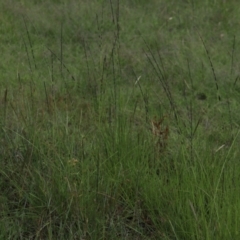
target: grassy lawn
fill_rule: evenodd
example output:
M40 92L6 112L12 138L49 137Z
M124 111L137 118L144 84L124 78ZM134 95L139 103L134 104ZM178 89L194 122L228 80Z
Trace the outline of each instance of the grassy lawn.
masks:
M240 105L240 48L240 9L238 0L192 1L145 0L117 1L56 0L48 1L35 0L7 1L0 2L0 50L1 54L0 75L0 239L127 239L185 240L240 239L240 151L239 147Z

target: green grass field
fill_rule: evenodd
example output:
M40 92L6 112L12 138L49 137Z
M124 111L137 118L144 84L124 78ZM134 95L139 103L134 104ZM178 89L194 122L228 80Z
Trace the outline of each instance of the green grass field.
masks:
M32 1L28 0L16 1L9 0L0 2L0 50L1 54L0 71L0 228L0 239L75 239L88 240L113 239L140 240L144 239L185 240L240 239L240 140L239 136L240 116L240 74L239 70L240 56L240 8L237 0L204 0L200 1L136 0L127 1L73 0Z

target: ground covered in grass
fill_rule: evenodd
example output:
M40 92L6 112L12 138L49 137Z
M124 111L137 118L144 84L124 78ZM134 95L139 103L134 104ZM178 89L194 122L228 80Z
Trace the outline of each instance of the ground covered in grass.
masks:
M99 1L55 0L49 1L31 0L13 1L9 0L0 2L0 39L1 43L0 88L0 239L154 239L238 239L240 234L240 170L239 159L240 91L239 74L240 52L240 11L238 1L169 1L165 0Z

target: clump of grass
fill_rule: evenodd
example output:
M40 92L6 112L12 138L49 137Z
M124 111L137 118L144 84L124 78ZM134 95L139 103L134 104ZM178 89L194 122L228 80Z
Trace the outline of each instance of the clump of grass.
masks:
M0 199L0 238L35 239L225 239L236 239L238 235L239 197L238 185L239 179L238 149L239 137L238 94L237 49L238 36L226 38L233 32L221 25L230 13L234 15L234 2L222 3L221 7L206 2L193 4L181 3L175 6L168 2L163 4L156 1L150 5L139 1L137 9L129 3L112 2L100 5L97 1L82 8L74 1L61 8L59 3L40 4L24 1L19 5L2 4L5 8L19 16L16 20L6 13L3 15L10 23L20 19L23 10L26 16L19 28L19 60L6 58L5 67L10 61L12 71L17 73L15 77L9 72L10 83L2 83L0 121L1 150L0 155L0 189L2 193ZM38 17L46 7L53 10L50 17L48 9L43 19ZM230 12L219 16L218 12L227 6ZM160 18L154 9L163 8ZM200 12L209 14L195 15L196 5ZM79 11L83 14L86 22L82 23ZM195 35L194 27L197 23L198 31ZM45 26L45 19L51 19ZM231 18L232 25L237 19ZM223 42L222 30L226 37ZM212 35L213 25L216 31ZM220 102L216 96L221 96Z

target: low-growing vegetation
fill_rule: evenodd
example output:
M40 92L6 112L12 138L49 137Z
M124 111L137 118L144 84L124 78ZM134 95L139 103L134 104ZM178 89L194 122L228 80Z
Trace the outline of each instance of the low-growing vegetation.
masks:
M0 34L2 59L0 65L1 105L0 112L0 239L166 239L238 239L240 226L240 180L239 149L240 99L239 70L240 52L238 48L240 40L239 28L240 16L237 1L169 1L165 0L139 1L62 0L42 1L8 1L0 2Z

